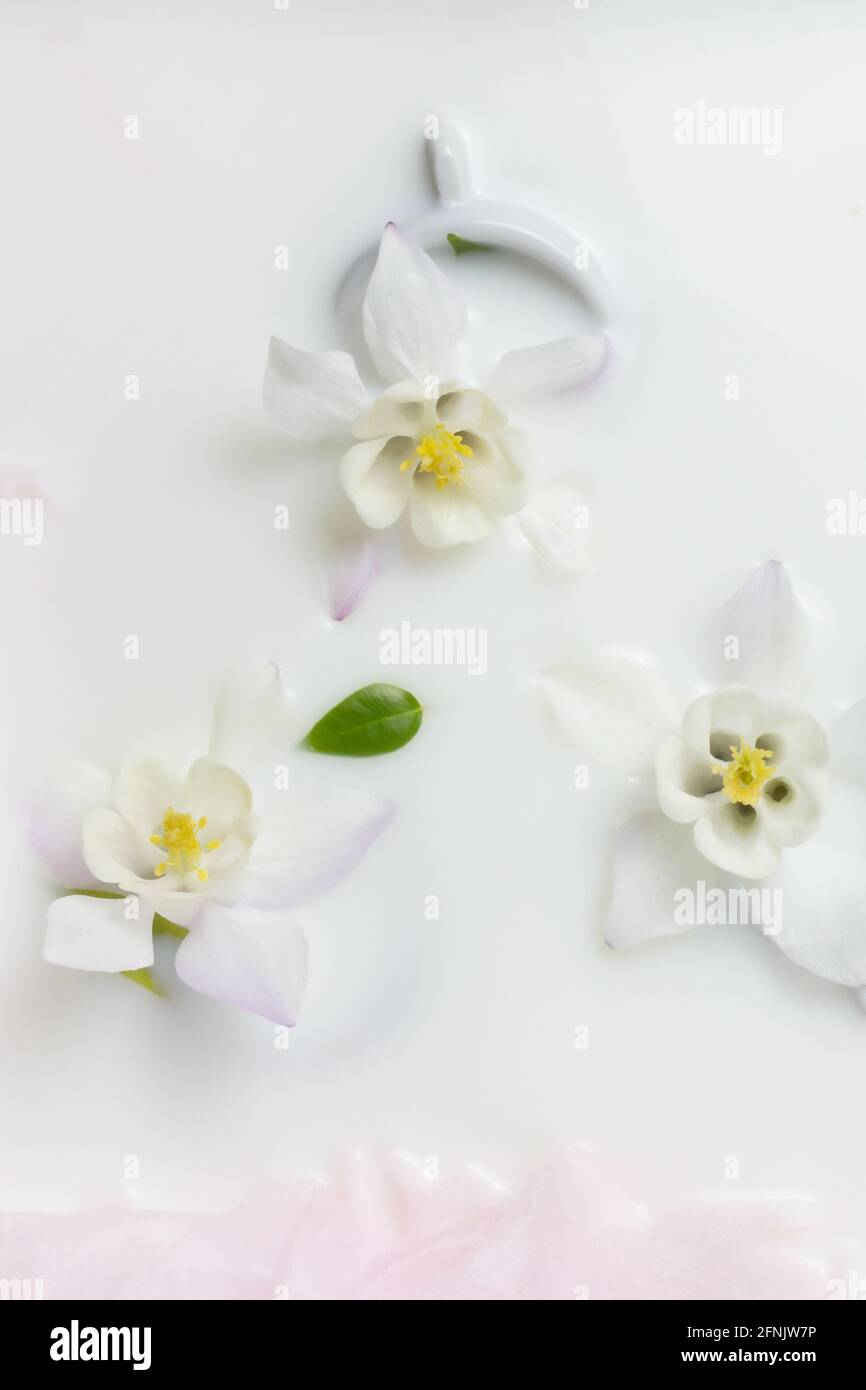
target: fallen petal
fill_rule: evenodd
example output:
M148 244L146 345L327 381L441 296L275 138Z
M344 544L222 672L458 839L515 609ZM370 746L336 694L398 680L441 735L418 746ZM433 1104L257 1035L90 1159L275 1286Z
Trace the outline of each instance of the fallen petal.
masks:
M522 530L546 571L557 576L583 574L589 570L589 513L581 495L572 488L558 486L540 490L532 494L517 519Z

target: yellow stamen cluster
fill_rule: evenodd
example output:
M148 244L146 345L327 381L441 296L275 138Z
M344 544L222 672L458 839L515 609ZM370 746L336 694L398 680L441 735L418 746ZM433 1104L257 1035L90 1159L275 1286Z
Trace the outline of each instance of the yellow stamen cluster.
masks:
M775 768L766 764L773 755L772 750L750 746L741 736L739 749L732 745L730 749L732 761L728 764L714 766L713 771L723 776L723 790L733 803L754 807L758 802L763 786L774 774Z
M440 489L450 484L463 485L463 459L473 457L473 450L463 442L461 434L450 433L440 421L432 433L423 436L416 448L414 457L409 457L401 463L400 468L403 473L417 466L419 472L430 472L434 474L436 487Z
M202 817L196 822L190 813L176 811L173 807L169 807L163 818L163 833L150 836L150 842L166 851L166 859L154 868L156 878L161 878L168 871L186 872L195 871L197 878L203 882L207 880L208 872L200 866L202 853L220 848L221 840L212 840L201 846L197 834L207 826L207 817Z

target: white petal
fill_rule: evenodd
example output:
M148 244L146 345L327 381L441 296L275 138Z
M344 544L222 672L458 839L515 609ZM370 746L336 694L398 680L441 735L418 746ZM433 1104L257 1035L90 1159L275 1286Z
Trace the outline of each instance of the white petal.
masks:
M489 519L466 487L449 485L439 489L430 475L417 479L413 484L411 496L410 515L413 532L422 544L436 548L477 541L486 537L492 528Z
M819 839L812 839L785 855L782 876L783 927L780 933L770 937L784 953L801 966L826 979L850 986L863 986L866 982L866 861Z
M302 929L292 917L282 912L263 912L250 908L234 909L208 903L177 950L175 965L178 977L195 990L258 1014L277 1024L292 1026L297 1020L307 975L308 945Z
M172 771L156 760L148 759L129 764L120 770L113 785L112 800L117 812L146 838L160 831L166 810L170 807L181 809L182 784Z
M47 916L48 924L42 955L47 962L78 969L106 972L115 972L145 968L154 962L150 913L143 911L137 919L127 917L129 906L126 899L99 899L75 895L58 899L49 906Z
M570 487L556 486L533 492L518 519L521 529L537 554L543 566L549 573L561 576L586 573L589 568L589 543L588 512L580 494Z
M207 851L203 854L200 866L208 872L208 890L216 892L215 883L219 880L221 894L233 894L233 884L245 869L249 854L259 832L261 821L259 816L254 814L244 814L234 821L216 849ZM211 829L210 823L201 838L204 843ZM193 886L192 877L188 876L185 881L187 887ZM219 900L230 900L224 896Z
M86 866L83 855L83 823L87 814L97 805L109 805L111 797L111 776L106 770L95 765L81 762L69 762L60 765L49 780L29 799L27 810L27 832L32 847L58 883L68 888L95 887L99 882Z
M463 486L489 517L498 518L515 515L525 506L529 492L528 475L530 468L530 453L522 432L512 427L489 439L469 433L463 435L465 444L473 449L473 457L466 460L463 476Z
M357 417L352 432L354 437L361 440L384 439L403 437L413 440L422 433L427 419L432 427L434 412L434 400L426 398L422 384L412 381L398 383L388 388L366 409Z
M697 854L689 828L674 823L659 811L647 811L636 814L624 824L618 833L614 859L612 896L606 931L607 944L617 949L634 945L655 937L682 933L693 925L682 905L684 893L698 894L700 882L710 889L718 883L718 873Z
M763 702L757 716L755 736L761 740L761 746L769 746L773 753L772 763L775 768L786 773L804 768L816 769L826 767L829 760L829 745L824 731L815 719L783 701L771 700Z
M454 283L417 244L402 234L390 223L383 234L376 264L367 291L363 308L363 327L368 346L378 371L389 382L411 379L423 382L429 377L444 381L453 377L456 363L456 352L465 328L465 309Z
M243 901L257 907L287 907L299 904L325 891L343 878L364 854L390 819L391 808L365 795L345 790L320 792L294 800L285 813L265 820L253 845L242 889Z
M271 338L263 388L263 403L268 413L278 425L299 441L317 441L346 435L366 402L367 394L351 355L340 350L316 354L299 350L277 338Z
M733 681L791 697L800 690L808 673L809 640L807 615L794 593L787 570L779 561L771 561L756 570L726 604L712 631L711 677L724 685ZM737 659L725 659L731 649L730 638L736 638L738 653Z
M190 767L183 794L183 806L177 808L191 813L196 820L206 816L207 824L199 840L224 839L236 822L251 811L253 800L250 788L241 776L231 768L211 758L200 758Z
M744 686L729 686L698 698L690 705L683 716L682 727L683 738L696 757L724 761L730 760L730 748L739 746L740 737L752 744L761 731L763 702L756 692Z
M116 884L150 875L160 856L157 848L149 844L145 836L116 811L106 807L96 807L86 817L83 827L83 854L90 872L103 883Z
M158 913L177 926L187 928L192 926L209 899L209 893L203 885L199 891L193 891L183 888L171 889L171 884L183 882L180 877L166 875L163 879L142 881L136 880L118 885L122 892L139 894L149 911Z
M762 828L770 842L780 848L799 846L814 834L821 820L829 794L829 779L825 773L802 768L784 776L775 776L766 783L760 800L759 811Z
M660 741L675 729L678 719L677 707L655 668L631 655L608 652L560 669L543 678L542 684L555 715L567 737L604 765L629 773L635 773L650 767Z
M241 669L221 688L216 701L210 739L209 751L212 758L240 771L254 787L256 776L267 777L268 787L273 787L273 770L275 765L286 761L288 750L296 744L303 731L299 728L293 704L284 687L279 666L273 662L260 662Z
M833 775L860 783L866 783L866 699L861 699L845 711L830 729L831 768Z
M491 395L506 402L518 395L555 391L580 384L595 376L601 368L607 355L607 340L604 334L587 334L580 337L571 337L507 352L495 366L488 385Z
M733 875L747 879L757 879L771 876L777 870L779 863L779 851L770 841L765 833L760 816L747 817L732 803L726 799L719 802L706 814L697 820L693 829L695 846L708 862Z
M340 462L341 481L346 492L364 523L377 530L393 525L402 513L409 499L412 487L413 469L401 470L401 463L414 455L414 441L404 438L387 439L381 438L358 443L349 449Z
M678 735L670 735L661 742L655 756L656 789L661 809L668 818L678 823L692 823L707 812L723 794L721 776L712 772L710 760L697 757L689 746Z
M486 436L490 436L504 430L507 425L507 417L485 393L473 388L457 388L440 395L436 403L436 417L452 433L468 432Z

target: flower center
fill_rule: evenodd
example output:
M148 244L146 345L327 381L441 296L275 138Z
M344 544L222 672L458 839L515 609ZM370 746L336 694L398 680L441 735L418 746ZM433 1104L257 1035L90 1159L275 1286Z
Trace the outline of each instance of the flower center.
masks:
M714 765L713 772L723 775L723 790L733 803L753 807L757 804L764 784L774 775L775 769L766 762L774 756L772 750L750 746L741 736L739 749L732 745L730 749L732 760L728 765Z
M423 436L416 448L414 457L409 457L401 463L400 468L404 473L417 465L418 472L429 472L435 475L436 488L440 489L450 484L463 485L463 458L472 458L473 450L462 442L462 435L449 432L441 422L437 422L433 432Z
M169 807L163 818L163 833L150 836L150 842L166 851L166 859L155 866L154 873L158 879L170 870L185 873L194 870L199 881L206 881L209 873L199 866L202 854L220 847L221 841L213 839L202 846L198 838L198 832L206 827L208 818L202 817L196 822L190 813L176 811L173 807Z

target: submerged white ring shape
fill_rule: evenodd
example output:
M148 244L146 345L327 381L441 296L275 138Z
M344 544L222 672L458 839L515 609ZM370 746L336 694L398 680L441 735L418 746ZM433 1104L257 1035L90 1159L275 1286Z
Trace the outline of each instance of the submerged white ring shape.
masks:
M428 250L445 244L448 234L525 255L563 279L592 312L600 330L610 326L613 301L598 257L591 245L563 224L530 209L481 196L476 192L471 177L465 138L457 126L443 126L437 137L426 142L434 185L441 204L434 211L400 224L400 229ZM369 247L351 264L337 291L337 306L347 307L358 302L375 264L378 248L378 243Z

